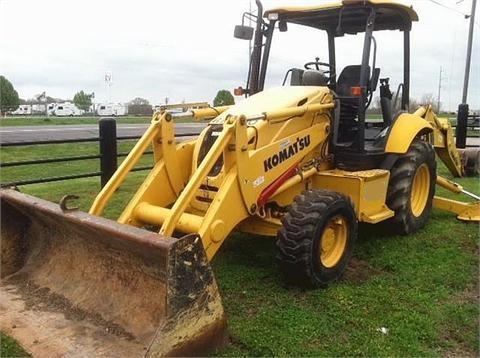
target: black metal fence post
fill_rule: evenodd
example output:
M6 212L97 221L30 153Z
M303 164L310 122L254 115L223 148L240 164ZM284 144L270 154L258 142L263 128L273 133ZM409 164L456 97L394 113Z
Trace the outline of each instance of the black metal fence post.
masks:
M458 107L457 121L456 130L456 147L462 149L466 147L467 125L468 118L469 108L468 104L461 103Z
M117 145L116 122L115 118L101 118L99 121L99 134L100 156L101 185L102 189L117 169Z

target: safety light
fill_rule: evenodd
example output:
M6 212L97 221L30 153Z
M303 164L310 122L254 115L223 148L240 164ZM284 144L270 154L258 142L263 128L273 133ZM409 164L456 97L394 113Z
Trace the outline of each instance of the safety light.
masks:
M359 97L361 96L363 91L362 92L362 87L358 86L353 86L350 88L350 92L351 96Z

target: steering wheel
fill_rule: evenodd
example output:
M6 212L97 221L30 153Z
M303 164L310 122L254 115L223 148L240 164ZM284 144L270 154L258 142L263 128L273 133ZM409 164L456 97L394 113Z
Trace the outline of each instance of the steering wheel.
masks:
M329 81L331 81L335 75L333 67L328 63L322 62L319 61L319 57L316 57L314 61L309 62L305 63L304 68L308 70L313 70L322 71L324 75L325 74ZM328 69L321 69L321 67L325 67Z

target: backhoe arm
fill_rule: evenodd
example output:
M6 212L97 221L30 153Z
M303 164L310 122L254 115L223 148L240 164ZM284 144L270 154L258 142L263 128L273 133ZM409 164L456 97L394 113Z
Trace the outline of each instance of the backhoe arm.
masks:
M436 196L434 197L433 204L434 207L457 214L457 219L464 221L480 221L480 197L467 191L460 185L440 176L437 176L437 185L438 185L456 194L464 194L476 200L475 202L468 203Z
M451 126L447 118L439 118L433 111L431 106L424 107L421 107L415 112L427 120L433 126L433 143L436 153L452 174L454 177L463 177L465 174L464 164L460 153L455 146L453 131Z
M461 177L465 176L465 168L468 161L468 154L460 151L455 147L452 127L447 118L439 118L433 111L431 106L426 106L418 108L415 114L420 116L430 123L433 128L432 139L435 150L437 155L455 177ZM434 197L433 205L437 208L455 213L459 220L470 221L480 221L480 197L463 189L464 188L460 185L438 175L436 184L456 194L464 194L476 200L471 203L453 200L437 196Z

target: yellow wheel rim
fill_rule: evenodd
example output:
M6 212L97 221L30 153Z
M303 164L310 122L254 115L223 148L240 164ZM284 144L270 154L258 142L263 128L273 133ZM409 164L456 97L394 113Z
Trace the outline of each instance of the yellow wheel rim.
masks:
M428 165L425 163L418 167L415 173L412 184L410 201L411 205L411 211L415 217L419 217L423 212L427 204L430 186L430 177Z
M347 220L341 216L335 216L330 219L325 227L321 237L320 248L320 259L323 266L330 268L334 267L340 260L345 250L349 230Z

